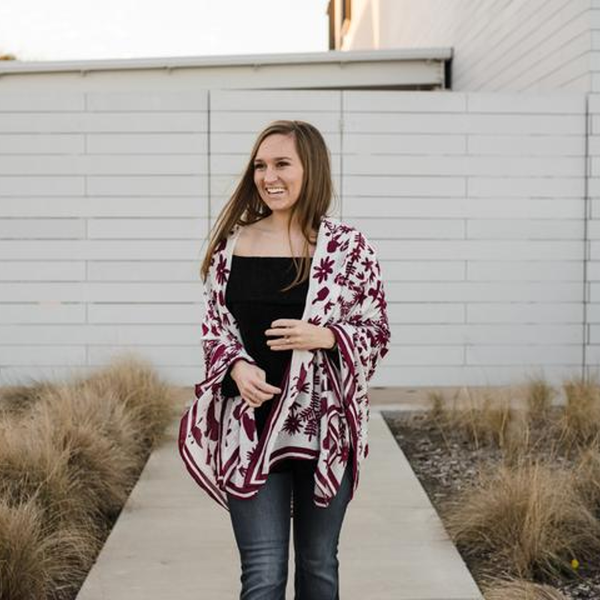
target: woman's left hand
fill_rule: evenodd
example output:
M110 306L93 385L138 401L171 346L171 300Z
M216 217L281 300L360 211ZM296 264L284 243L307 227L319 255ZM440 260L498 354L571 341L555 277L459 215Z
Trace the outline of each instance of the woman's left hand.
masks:
M274 337L277 339L268 340L267 345L273 350L303 350L330 349L334 347L336 342L335 337L332 331L326 327L311 324L303 320L291 319L277 319L270 324L272 328L265 331L265 335Z

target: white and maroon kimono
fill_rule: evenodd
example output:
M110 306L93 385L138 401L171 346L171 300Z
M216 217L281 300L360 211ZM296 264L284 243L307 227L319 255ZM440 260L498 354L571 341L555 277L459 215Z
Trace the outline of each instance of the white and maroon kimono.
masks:
M338 489L348 461L350 447L354 448L352 464L354 479L351 499L358 485L360 465L368 453L367 430L369 415L367 386L381 358L387 353L390 334L380 268L374 251L360 231L329 218L324 218L319 228L316 247L312 262L308 292L302 320L331 328L336 338L339 355L339 370L323 350L306 351L294 350L279 400L275 399L259 443L253 409L241 397L227 398L222 395L221 384L230 365L239 358L255 363L244 349L236 322L225 305L225 293L234 247L241 227L215 248L205 286L206 315L202 330L206 378L195 386L196 398L185 412L181 420L178 443L181 456L192 477L219 504L228 509L226 492L238 498L251 498L265 482L271 465L286 458L318 458L315 474L314 503L320 507L327 507Z

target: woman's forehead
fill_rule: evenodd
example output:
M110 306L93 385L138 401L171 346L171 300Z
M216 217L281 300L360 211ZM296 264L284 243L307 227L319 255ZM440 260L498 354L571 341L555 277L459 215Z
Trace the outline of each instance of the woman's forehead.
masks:
M263 140L259 146L256 156L256 158L268 157L271 158L290 158L297 157L294 140L292 135L272 134Z

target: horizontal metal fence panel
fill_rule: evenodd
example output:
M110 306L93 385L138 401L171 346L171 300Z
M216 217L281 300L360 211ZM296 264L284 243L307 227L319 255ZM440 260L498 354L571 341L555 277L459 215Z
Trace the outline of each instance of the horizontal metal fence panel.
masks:
M101 240L54 240L0 241L0 260L6 259L10 260L27 259L65 260L75 258L81 260L108 259L121 260L185 260L194 259L199 247L198 241L174 240L160 240L113 240L109 242Z
M150 198L144 197L111 196L99 197L94 196L78 197L52 197L51 201L44 197L20 197L14 196L0 197L0 217L139 217L204 217L208 216L207 191L200 189L195 196L154 196Z
M397 257L419 260L425 259L474 260L582 260L584 255L584 249L581 241L563 240L458 240L454 239L444 240L400 240L381 239L372 241L381 259L391 260Z
M142 261L87 261L87 277L89 281L108 281L112 282L123 281L131 281L194 282L198 280L200 269L200 261L173 261L169 260L153 261L146 260Z
M397 218L373 218L365 217L361 218L347 217L343 220L348 224L357 228L370 239L464 239L466 235L466 222L462 219L409 218L405 219ZM365 203L365 213L369 211L370 204ZM402 259L402 255L396 258Z
M108 303L93 303L88 306L88 323L117 324L161 324L165 325L174 324L187 324L195 329L200 336L200 327L204 314L204 306L199 299L196 303L179 301L164 303L157 302L149 304L112 302Z
M500 134L486 135L468 134L467 139L467 150L469 154L481 156L508 156L513 157L517 156L550 157L585 157L585 137L581 135L555 135L542 133L535 136L519 135L518 133L510 135Z
M559 219L548 218L544 219L471 219L466 221L467 238L476 239L553 240L576 240L580 241L584 238L585 223L584 219Z
M80 155L46 156L41 161L39 156L4 156L0 162L0 176L15 175L39 176L44 175L117 175L121 176L134 175L170 176L175 175L206 174L207 170L206 157L199 155L172 155L168 154L156 155Z
M199 343L199 330L190 323L175 324L171 323L155 324L151 323L123 325L124 324L92 324L48 325L40 324L0 326L0 339L12 339L16 345L31 345L39 343L43 340L51 341L51 344L72 345L79 344L83 338L90 345L104 345L108 344L123 345L143 344L148 345L184 345L197 347Z
M0 197L10 197L33 196L41 195L50 197L63 196L82 196L85 192L85 177L81 176L38 176L32 177L31 176L0 176Z
M87 234L90 239L164 239L181 240L190 239L195 240L207 234L207 219L193 218L131 218L127 219L117 218L91 218L87 220Z
M428 324L449 323L464 323L466 311L464 303L441 302L420 302L398 301L392 300L390 294L387 292L388 304L388 316L390 323L394 324L401 323Z
M553 260L540 261L513 260L515 261L469 261L466 266L466 279L473 281L494 281L517 282L525 281L556 282L582 282L584 277L584 266L582 260L560 261Z
M436 324L426 325L419 323L410 324L393 324L392 329L395 338L400 344L417 345L462 345L467 344L488 345L555 345L568 344L581 346L583 342L583 329L575 328L568 324L559 325L541 324L507 324L503 323L489 324Z
M494 303L499 301L511 303L518 302L529 302L546 303L563 302L582 303L582 284L578 282L519 282L513 285L508 285L503 282L474 282L470 281L460 282L401 282L393 281L388 283L387 290L391 296L414 302L426 301L455 302L459 301L470 302L489 302Z
M374 94L370 91L343 91L344 113L368 112L385 113L410 112L425 113L464 113L467 109L467 95L463 93L442 94L425 91L391 91L384 94Z
M4 287L1 293L2 301L11 302L128 302L144 303L165 302L192 302L202 296L201 282L172 282L167 286L160 282L87 282L16 282Z
M207 91L194 92L190 91L172 92L145 91L111 93L87 92L87 111L98 112L108 112L131 111L136 113L141 112L176 111L198 111L205 114L208 106L208 95Z
M427 158L431 155L453 156L462 155L467 151L468 136L461 134L405 134L401 136L391 133L378 133L344 132L344 155L348 157L371 155L380 157L389 155L400 156L404 155L421 156Z
M433 280L440 281L460 281L465 280L466 270L466 263L463 261L425 261L403 260L379 261L385 281L429 281Z
M364 154L350 155L344 158L344 175L359 175L368 178L384 175L397 176L429 176L433 177L448 176L488 176L495 177L504 176L527 177L579 177L583 174L581 157L541 157L455 156L432 152L427 156L410 156L406 154Z
M412 197L381 197L374 196L366 202L365 197L344 194L344 214L350 217L402 218L419 217L446 218L485 218L524 219L559 218L574 219L581 218L585 206L583 198L512 198L508 197L486 198L467 198L419 197L417 201ZM600 214L600 199L595 210Z
M540 345L522 346L511 345L503 346L486 346L481 344L474 347L470 346L466 347L466 363L477 365L523 365L528 366L533 365L537 366L570 365L574 367L581 367L582 355L582 346L578 344L568 345L564 344L558 345L538 344Z
M10 261L4 260L0 262L0 281L25 282L50 281L63 281L78 282L86 279L86 265L85 261L68 260L62 261L51 261L47 260L33 261L20 260ZM0 288L0 302L4 300L4 291Z
M65 364L66 365L86 365L86 346L83 342L77 345L47 345L41 342L31 345L4 345L0 343L0 363L4 366L48 366Z
M85 111L85 96L81 93L70 93L60 92L56 93L48 92L41 92L32 93L25 91L23 92L17 92L3 93L0 97L0 113L5 112L60 112Z
M273 111L250 112L234 111L216 111L211 111L211 133L217 134L223 132L230 133L234 132L239 133L248 132L257 133L275 120ZM298 119L310 122L324 134L335 132L339 131L339 113L327 112L306 112L302 110L286 112L278 113L276 119ZM247 148L248 153L252 148Z
M206 114L202 112L186 112L160 113L136 112L132 111L115 113L29 113L16 113L0 112L0 130L4 133L123 133L134 133L145 132L152 133L167 132L171 133L178 132L207 132Z
M170 156L196 154L206 154L208 150L208 139L206 133L182 133L146 133L132 134L112 133L108 134L98 133L91 133L86 135L86 149L88 155L107 155L112 156L150 154L166 154ZM0 148L2 143L0 135Z
M504 303L495 301L483 303L469 302L466 306L466 322L471 323L504 323L509 324L513 323L532 324L540 323L555 324L574 324L581 325L584 321L584 308L582 302L558 302L554 298L549 302L537 302L519 301Z
M374 385L498 385L522 381L529 372L541 370L551 382L595 362L600 328L600 161L600 101L590 96L588 125L584 95L462 92L161 90L109 90L80 94L6 94L0 102L0 383L43 374L54 378L103 365L121 352L138 351L174 383L190 386L202 379L201 325L205 310L199 273L211 225L237 185L259 130L275 119L305 119L320 128L330 151L336 198L330 213L364 233L380 258L392 335L390 350L370 384Z
M59 134L55 133L39 134L8 134L0 130L0 155L27 155L32 154L39 155L82 154L85 150L85 134Z
M86 224L84 219L78 218L37 218L0 218L0 240L5 240L12 239L16 240L37 239L77 239L84 238L86 233Z
M268 112L272 114L272 120L280 118L279 114L290 111L307 112L323 112L330 111L336 113L340 112L341 92L310 90L268 90L267 92L253 91L247 94L245 92L222 90L211 90L210 94L211 104L211 112L238 112L242 113L263 112Z
M85 323L86 319L86 306L79 303L41 302L25 303L20 302L10 303L3 301L0 293L0 324L5 324L19 326L29 325L33 323L52 324ZM1 376L4 371L0 371Z
M196 196L201 192L206 192L208 181L206 176L183 175L175 175L171 176L123 176L117 177L105 176L87 176L87 189L90 194L98 196L164 196L168 194L176 196ZM0 187L2 180L0 177Z

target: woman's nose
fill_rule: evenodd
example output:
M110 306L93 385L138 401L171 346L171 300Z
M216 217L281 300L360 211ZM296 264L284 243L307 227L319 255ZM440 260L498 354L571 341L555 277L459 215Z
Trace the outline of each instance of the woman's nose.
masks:
M273 169L267 166L264 173L264 178L265 182L269 182L274 181L278 178L277 177Z

